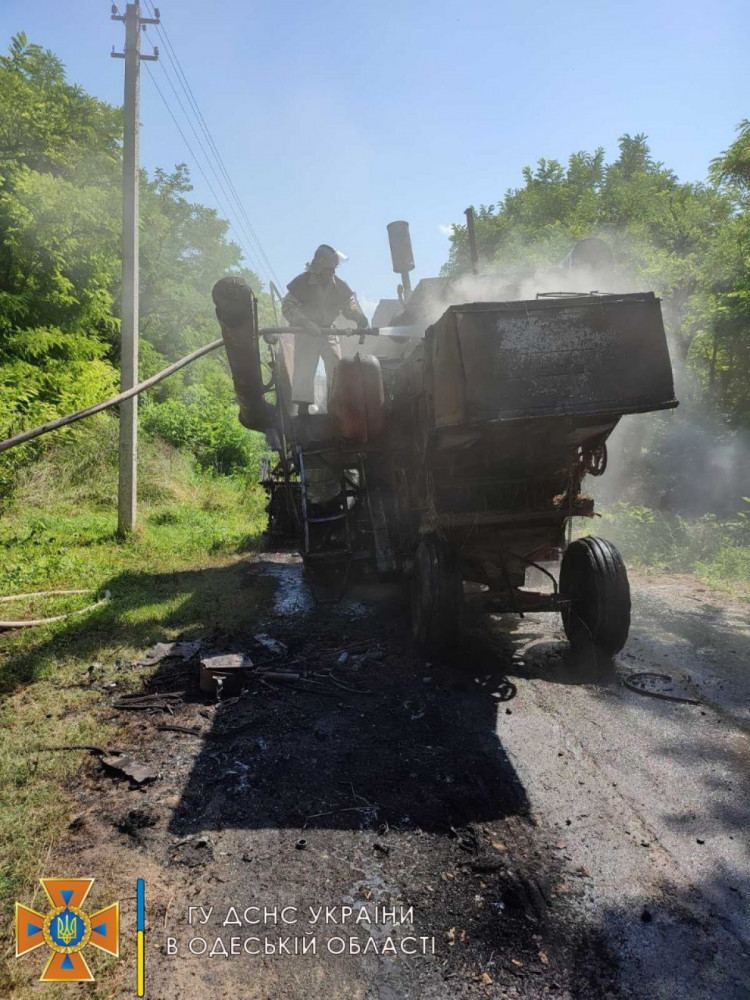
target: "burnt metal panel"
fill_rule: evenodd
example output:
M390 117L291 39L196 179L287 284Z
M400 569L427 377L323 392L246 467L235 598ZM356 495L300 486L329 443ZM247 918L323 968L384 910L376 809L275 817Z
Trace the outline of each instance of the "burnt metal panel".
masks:
M675 407L672 373L659 302L652 293L614 296L592 296L495 303L477 303L451 307L426 334L427 383L436 428L474 421L527 419L538 416L607 414L612 415Z

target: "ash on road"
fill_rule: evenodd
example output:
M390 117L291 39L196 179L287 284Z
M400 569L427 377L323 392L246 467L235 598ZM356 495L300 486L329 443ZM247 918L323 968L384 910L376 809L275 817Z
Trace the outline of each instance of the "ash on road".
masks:
M681 578L634 578L633 628L627 648L608 667L573 659L555 616L497 617L468 630L463 648L446 663L429 663L412 647L401 595L355 593L338 605L315 605L295 558L270 554L246 562L246 585L257 593L257 617L243 634L205 637L210 650L266 655L254 636L265 632L289 647L280 659L308 680L271 684L250 676L245 694L216 703L197 688L197 661L162 660L148 689L187 692L173 715L131 713L125 720L121 745L159 777L138 790L111 779L92 763L77 793L82 811L63 854L80 871L105 870L126 889L136 872L146 878L149 903L148 995L156 1000L351 998L378 1000L479 997L641 998L645 1000L736 1000L747 995L749 958L747 804L750 631L743 610ZM672 702L632 691L622 681L634 673L670 674ZM216 939L231 953L231 937L272 949L267 955L222 955ZM292 949L315 938L317 954L284 954L279 939ZM213 908L204 924L188 923L188 906ZM188 941L202 937L216 954L190 955ZM336 938L368 953L336 955ZM133 985L128 966L116 995L131 995ZM178 955L164 954L167 937L176 938Z

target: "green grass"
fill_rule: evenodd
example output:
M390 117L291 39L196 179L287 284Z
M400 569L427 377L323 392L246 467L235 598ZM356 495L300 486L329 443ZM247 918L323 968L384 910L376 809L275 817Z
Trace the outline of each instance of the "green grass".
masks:
M116 480L110 423L35 463L22 476L12 501L7 501L0 519L0 595L55 589L90 588L90 595L22 600L0 605L0 620L48 616L84 606L109 589L112 599L89 613L54 624L0 633L0 823L4 843L0 864L0 917L4 958L11 947L13 900L30 901L36 878L60 873L44 868L50 847L64 835L74 807L69 788L86 755L80 752L42 753L40 745L106 744L116 735L113 726L100 720L108 698L89 684L88 668L96 661L104 665L97 682L117 681L119 691L140 686L144 673L131 665L153 642L206 634L216 629L239 630L252 615L252 591L242 589L242 555L261 545L265 498L251 477L216 477L200 471L189 457L163 445L145 442L141 455L141 498L138 531L124 540L116 534ZM0 965L0 996L31 996L21 964L11 959ZM57 996L51 986L44 995Z
M602 518L593 525L589 522L579 522L580 533L602 535L616 544L628 564L655 571L692 574L707 585L741 599L750 601L750 499L738 497L738 513L733 517L722 519L710 514L691 519L641 506L620 503L602 511Z

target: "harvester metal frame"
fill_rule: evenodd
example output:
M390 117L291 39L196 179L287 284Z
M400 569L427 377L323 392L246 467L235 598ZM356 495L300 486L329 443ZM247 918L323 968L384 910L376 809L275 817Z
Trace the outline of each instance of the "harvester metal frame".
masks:
M260 385L260 391L276 390L278 466L264 481L271 507L286 493L287 528L293 528L306 566L317 571L324 565L329 595L342 596L355 569L380 579L410 578L414 638L435 653L458 639L464 605L504 614L559 610L569 640L613 656L625 643L630 621L629 583L622 559L613 544L593 536L570 541L572 518L594 516L594 501L580 493L585 475L600 476L607 467L607 439L623 415L676 407L659 303L652 293L543 295L534 300L508 299L451 305L434 321L425 321L419 284L392 327L378 331L337 331L343 336L391 335L407 344L401 359L384 354L385 426L375 440L347 438L331 413L292 418L290 383L291 342L308 331L277 328L250 331L271 344L272 385ZM535 567L552 580L552 593L524 588L527 568ZM245 400L246 420L268 420L259 403ZM544 564L561 559L559 583Z

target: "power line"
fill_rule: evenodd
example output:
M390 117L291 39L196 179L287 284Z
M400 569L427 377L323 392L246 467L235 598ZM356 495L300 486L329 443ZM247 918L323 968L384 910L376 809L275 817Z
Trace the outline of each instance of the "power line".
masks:
M279 279L248 216L241 198L239 195L197 102L171 41L165 31L159 35L164 42L167 50L167 57L172 65L173 70L188 101L191 106L208 145L213 154L230 191L242 221L251 241L256 247L268 269L267 275L274 278L278 284Z
M194 114L208 146L213 154L231 195L227 193L223 182L211 163L211 168L226 197L236 205L240 221L251 242L256 248L260 256L262 268L268 279L273 278L278 285L282 284L269 259L234 184L219 150L198 104L185 72L164 25L160 23L156 29L166 48L166 53L178 82ZM162 68L199 143L209 164L210 160L192 122L189 117L163 64ZM145 0L146 6L152 8L151 0Z
M227 211L209 178L202 166L160 86L150 68L147 66L150 77L164 105L184 142L193 160L214 198L220 210L227 218L229 228L240 248L251 264L257 268L258 264L233 225L231 219L231 213Z
M280 283L278 278L248 216L243 203L237 191L199 106L177 54L172 44L165 27L161 24L157 29L167 48L167 54L183 87L184 91L196 114L202 129L233 194L239 210L261 254L268 265L276 282ZM146 0L149 5L151 0Z
M193 133L207 165L211 171L229 205L231 206L231 199L220 177L211 163L211 159L205 148L200 136L196 130L192 120L187 112L170 76L166 71L165 67L162 63L162 68L183 114ZM243 242L242 247L249 260L258 271L265 270L261 261L254 252L250 254ZM271 275L265 271L267 280L271 281ZM229 216L226 208L222 205L222 211Z

